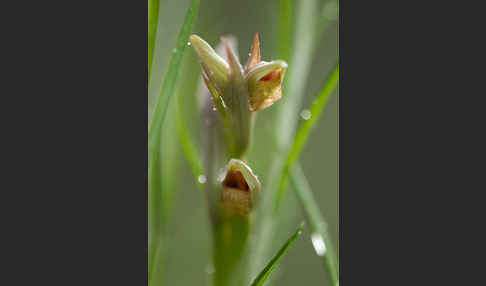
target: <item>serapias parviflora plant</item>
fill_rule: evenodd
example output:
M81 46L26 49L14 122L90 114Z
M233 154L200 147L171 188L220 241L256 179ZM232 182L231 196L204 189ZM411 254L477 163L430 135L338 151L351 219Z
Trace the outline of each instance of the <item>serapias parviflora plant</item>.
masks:
M214 266L213 285L248 285L245 263L244 252L253 214L259 200L261 187L260 181L251 169L245 155L250 145L252 130L256 113L268 107L281 98L282 94L281 84L288 64L281 60L266 62L261 60L260 46L258 34L255 34L248 61L243 68L235 51L236 41L232 36L221 37L222 44L217 47L218 53L205 41L196 35L191 35L189 41L197 55L202 69L202 77L207 89L199 93L202 102L201 111L205 144L204 168L207 180L205 185L213 234L213 260Z

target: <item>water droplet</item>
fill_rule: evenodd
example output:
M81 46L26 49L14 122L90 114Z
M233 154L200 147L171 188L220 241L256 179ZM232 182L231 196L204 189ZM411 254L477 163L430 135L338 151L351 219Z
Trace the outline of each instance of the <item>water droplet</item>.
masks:
M216 107L213 107L212 110L215 111L217 110Z
M177 51L177 49L175 48L171 51L174 53L178 52Z
M205 175L199 175L198 178L198 182L202 184L206 183L207 179Z
M301 118L305 120L309 120L311 117L311 112L309 110L305 109L300 113Z
M249 53L248 56L251 56L251 53Z
M326 252L326 248L325 244L321 235L317 233L313 233L312 235L311 233L311 240L317 255L322 256L324 256Z
M187 46L191 46L191 43L189 42L188 41Z

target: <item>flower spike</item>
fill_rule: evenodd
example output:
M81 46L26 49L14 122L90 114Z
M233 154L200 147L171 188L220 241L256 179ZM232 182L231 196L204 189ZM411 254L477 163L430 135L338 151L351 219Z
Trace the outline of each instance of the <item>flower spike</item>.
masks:
M237 40L230 36L221 37L222 47L226 53L226 60L221 57L223 50L218 49L219 55L212 49L210 45L196 35L190 35L190 41L197 54L203 70L202 75L205 83L213 97L216 106L224 121L228 150L231 157L236 158L241 158L249 147L254 112L264 109L280 99L282 95L281 85L287 65L284 61L278 60L267 62L261 61L261 54L258 33L256 33L253 39L250 56L244 68L242 66L235 48Z

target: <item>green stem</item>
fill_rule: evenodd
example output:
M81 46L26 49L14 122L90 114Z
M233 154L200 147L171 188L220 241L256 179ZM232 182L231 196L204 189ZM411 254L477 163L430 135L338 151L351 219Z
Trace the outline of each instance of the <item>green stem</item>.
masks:
M312 232L312 241L317 254L321 257L324 264L328 271L330 280L333 286L337 286L339 278L338 261L335 255L335 251L331 243L330 236L327 230L327 224L319 209L309 184L299 164L295 164L291 169L291 181L297 197L301 205Z
M213 286L243 285L246 272L246 266L244 256L250 225L248 216L235 216L233 217L222 217L222 220L218 223L213 225L213 256L215 271L213 279Z

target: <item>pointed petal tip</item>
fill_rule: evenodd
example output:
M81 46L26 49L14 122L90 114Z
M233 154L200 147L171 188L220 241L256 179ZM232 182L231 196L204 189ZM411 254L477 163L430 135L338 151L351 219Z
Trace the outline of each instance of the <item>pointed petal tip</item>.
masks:
M239 74L239 77L242 77L242 68L239 59L237 55L233 49L230 40L224 37L219 38L225 47L227 57L227 61L229 65L231 73L235 74L234 72L234 71L238 71L236 74Z
M261 61L261 57L260 46L259 42L258 33L255 33L253 41L250 52L250 56L249 57L245 68L246 72L247 72Z

